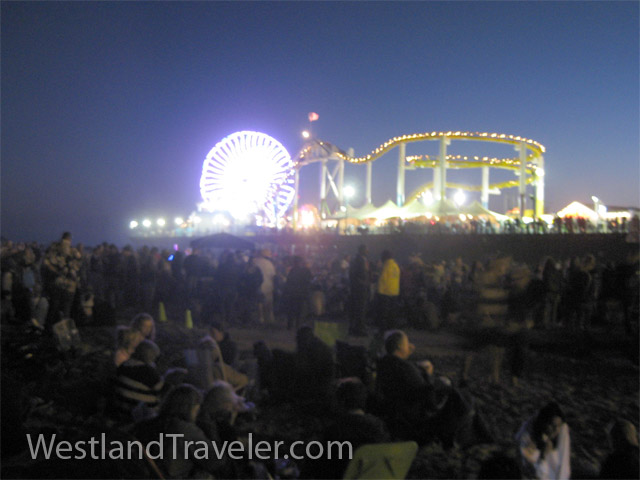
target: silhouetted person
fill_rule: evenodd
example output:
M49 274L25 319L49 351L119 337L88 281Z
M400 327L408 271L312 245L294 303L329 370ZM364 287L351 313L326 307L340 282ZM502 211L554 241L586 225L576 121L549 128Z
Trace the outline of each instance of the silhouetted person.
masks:
M367 247L364 245L360 245L357 254L352 261L350 265L349 275L350 287L350 329L349 333L356 336L366 336L366 318L367 306L370 294L371 278L371 274L369 262L367 258Z

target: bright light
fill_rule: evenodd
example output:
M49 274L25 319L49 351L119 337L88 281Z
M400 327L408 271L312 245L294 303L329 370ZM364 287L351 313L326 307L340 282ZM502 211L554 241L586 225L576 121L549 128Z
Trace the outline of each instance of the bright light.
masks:
M184 221L182 217L176 217L174 220L175 224L179 226L180 225L184 223Z
M343 191L345 198L350 199L356 194L355 189L352 185L348 185L344 187Z
M537 168L539 169L536 169L536 175L539 177L544 177L545 175L545 170L541 168Z
M459 217L460 221L465 222L467 218L465 214L459 214Z
M458 190L455 194L454 196L454 200L455 204L459 206L463 204L465 202L466 198L466 196L462 190Z
M145 228L149 228L151 226L152 222L148 219L144 219L142 223Z
M200 188L203 199L206 203L216 205L217 209L228 212L235 218L243 219L252 214L264 214L272 224L286 212L295 195L293 163L287 151L278 141L267 135L258 132L242 131L230 135L218 143L208 154L204 162L200 184Z
M598 197L594 196L591 196L591 198L594 203L598 203L600 201Z
M310 138L310 132L306 130L302 132L302 137L306 139Z
M423 203L428 206L429 204L430 206L433 202L433 195L431 191L430 190L426 190L423 194L422 196L423 200Z
M163 227L166 225L166 222L164 218L158 218L156 222L158 226Z
M202 219L202 218L198 216L194 216L193 215L192 220L194 224L198 224L201 223Z
M315 223L314 213L312 211L308 210L301 210L300 213L300 221L301 225L303 228L307 228L312 227Z
M601 204L598 205L598 210L597 212L599 216L606 216L607 212L607 208L605 205Z
M230 224L229 220L223 215L221 214L217 214L213 219L213 224L216 225L229 226Z
M129 225L130 230L131 229L134 229L138 227L138 222L134 220L132 220Z

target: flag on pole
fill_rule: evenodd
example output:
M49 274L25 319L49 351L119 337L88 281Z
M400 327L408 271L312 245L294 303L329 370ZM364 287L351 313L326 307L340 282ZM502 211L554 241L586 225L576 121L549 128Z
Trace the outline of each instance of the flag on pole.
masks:
M314 112L311 112L308 114L309 122L311 122L315 121L319 119L319 115L318 114Z

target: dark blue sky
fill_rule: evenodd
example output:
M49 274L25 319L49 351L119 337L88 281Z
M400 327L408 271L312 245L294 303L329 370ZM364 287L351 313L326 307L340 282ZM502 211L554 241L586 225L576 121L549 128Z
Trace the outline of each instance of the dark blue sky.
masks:
M91 244L106 240L125 244L131 217L188 215L200 200L199 184L202 162L210 149L225 136L239 130L258 130L275 137L295 156L301 146L300 131L307 127L307 113L315 110L321 117L312 127L319 137L362 156L393 136L427 131L454 130L514 134L533 139L546 146L546 211L556 211L574 199L586 202L594 194L610 205L640 205L638 2L323 2L196 2L1 2L2 131L2 235L15 239L55 240L63 230L72 230L76 240ZM395 150L374 164L374 202L380 204L395 196L397 154ZM448 152L509 157L517 154L509 147L473 142L454 142ZM319 174L314 166L302 169L302 201L317 202ZM349 167L345 177L361 192L352 203L362 203L364 168ZM418 171L407 175L407 193L432 177L430 172ZM433 142L409 146L407 154L437 153L437 145ZM501 212L512 201L508 194L491 199L491 207ZM479 173L453 172L450 180L469 178L479 181Z

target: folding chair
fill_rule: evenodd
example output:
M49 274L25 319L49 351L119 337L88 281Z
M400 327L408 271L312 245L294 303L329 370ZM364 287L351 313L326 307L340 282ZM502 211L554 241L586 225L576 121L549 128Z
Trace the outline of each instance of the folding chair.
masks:
M348 333L348 324L344 323L317 320L314 323L314 335L324 342L327 345L331 348L334 348L336 344L336 340L346 340Z
M355 452L345 471L343 478L351 480L360 479L382 480L383 479L403 479L405 478L416 455L419 447L415 441L406 442L374 444L368 444L360 446Z

